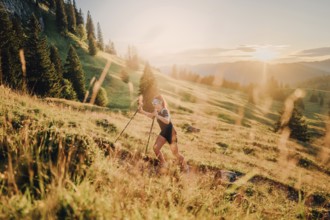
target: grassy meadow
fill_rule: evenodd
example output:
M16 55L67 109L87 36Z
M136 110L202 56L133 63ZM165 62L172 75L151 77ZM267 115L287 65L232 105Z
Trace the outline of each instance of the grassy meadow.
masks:
M144 68L143 64L136 72L127 68L123 58L101 52L95 57L89 57L86 42L69 33L65 38L57 32L54 15L48 12L46 7L42 13L46 23L45 32L50 44L54 44L59 50L62 61L65 62L69 45L73 44L77 50L85 74L87 89L93 77L99 78L107 62L112 62L102 84L110 100L108 106L103 108L84 103L52 98L40 98L20 93L0 85L0 219L239 219L330 219L330 159L329 106L330 96L328 91L320 91L325 97L324 106L309 102L309 97L314 92L310 89L286 89L288 94L304 93L305 108L303 113L308 124L311 140L308 144L290 139L287 132L273 133L274 125L281 116L279 112L284 108L284 103L263 95L262 89L256 94L259 101L254 104L248 102L248 95L240 91L177 80L153 69L161 93L168 102L172 120L178 134L179 151L183 154L190 167L189 173L182 172L167 144L161 149L170 165L166 170L159 168L152 146L160 130L157 124L154 125L147 154L145 153L151 122L147 117L137 114L118 141L114 142L135 111L140 78ZM122 69L129 73L130 83L126 84L119 78ZM233 182L226 176L226 171L238 177ZM188 131L191 126L201 130L197 132Z
M248 103L246 94L232 90L216 87L210 87L173 79L158 72L154 72L161 90L170 106L173 122L178 131L179 148L191 167L189 174L181 172L167 144L162 150L170 164L169 169L165 171L158 169L152 147L159 130L158 125L154 125L147 157L144 152L152 120L138 114L128 127L124 134L114 146L113 142L134 112L134 105L129 109L132 100L128 97L123 102L121 94L113 92L109 94L111 108L102 108L76 102L54 99L40 99L16 93L4 87L0 88L1 154L1 190L0 219L63 219L67 218L82 219L316 219L329 216L330 194L329 176L330 172L328 143L326 137L327 105L322 108L306 101L305 114L312 128L319 133L309 144L296 142L272 131L274 122L280 117L278 111L284 107L282 103L265 99L256 105ZM231 183L222 178L218 178L221 170L236 172L238 179ZM129 73L134 86L133 97L136 97L140 71ZM189 124L201 130L197 133L189 133L186 128ZM118 111L117 105L121 102L128 107ZM106 79L103 86L108 87Z

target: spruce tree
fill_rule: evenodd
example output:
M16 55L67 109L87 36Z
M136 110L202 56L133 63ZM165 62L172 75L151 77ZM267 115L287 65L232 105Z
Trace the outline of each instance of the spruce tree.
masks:
M16 16L12 18L12 20L14 35L15 39L13 40L15 41L17 46L19 49L23 48L23 47L25 40L25 35L24 30L22 26L21 20Z
M6 11L1 2L0 5L0 53L0 62L4 64L2 65L1 66L1 70L0 81L2 85L6 80L6 79L10 73L5 70L9 71L9 69L5 67L8 65L8 61L7 57L9 56L9 52L8 50L10 43L11 36L12 24Z
M117 55L117 53L113 42L111 42L111 46L110 47L112 52L110 53L116 55Z
M64 33L67 32L68 28L68 23L67 16L65 10L65 5L63 1L64 0L56 0L56 23L59 31Z
M108 103L107 93L106 92L104 88L102 87L101 86L96 97L95 101L95 105L102 106L100 107L105 107Z
M16 39L15 34L12 23L7 12L1 2L0 5L0 54L2 66L1 67L2 77L1 82L14 89L21 89L22 85L22 75L21 66L18 54L19 54L19 50L17 42L14 40Z
M158 90L156 80L154 75L152 72L150 65L147 63L145 66L144 72L141 78L140 79L140 84L139 93L143 96L143 100L144 110L151 112L154 110L152 103L153 98L158 94Z
M73 6L76 18L77 21L79 11L78 11L76 2L77 1L73 0ZM78 24L77 23L77 25L78 25Z
M37 18L33 14L29 22L28 37L25 47L26 49L25 51L27 75L27 82L28 88L31 93L36 94L42 96L53 96L58 92L60 85L60 80L55 71L54 64L51 63L49 49L47 43L46 37L41 34L41 30L40 25Z
M74 90L72 84L69 80L63 78L63 71L62 62L57 48L53 45L50 48L50 57L51 61L54 65L56 72L57 75L60 81L60 90L59 88L57 95L56 93L56 97L71 100L76 100L77 98L76 92Z
M86 32L84 24L83 14L81 8L78 13L76 15L77 30L76 31L77 35L79 36L81 40L85 40L86 38Z
M95 29L91 15L89 11L88 10L86 25L87 38L90 39L88 38L93 37L95 40Z
M87 39L86 32L84 25L80 24L82 25L78 25L77 28L76 33L77 35L80 39L85 41Z
M86 92L85 83L85 78L79 58L76 52L76 51L72 45L71 44L69 49L68 54L64 68L64 78L68 79L72 84L73 88L77 95L77 98L81 101L83 101Z
M97 44L99 49L102 51L104 51L104 43L103 36L101 28L100 23L97 23L97 36L98 40Z
M308 127L306 122L303 116L300 108L295 104L290 118L288 122L284 124L282 124L282 118L279 118L275 125L274 131L276 132L281 130L285 128L285 127L289 127L290 131L291 131L290 136L291 138L305 142L309 141ZM281 115L283 114L283 110L280 114Z
M76 22L77 26L82 25L84 25L84 20L82 10L80 9L78 13L76 15Z
M63 72L62 63L58 50L56 46L52 45L50 48L50 59L51 61L54 65L55 70L57 74L60 79L63 78Z
M59 98L61 98L69 100L77 100L77 95L75 91L71 82L67 79L64 79L63 77L62 82L62 86L60 91L61 91L59 95Z
M116 55L116 52L115 47L113 41L112 43L110 39L109 42L105 47L105 50L104 51L110 54L112 54Z
M68 25L68 30L73 33L75 33L76 29L76 15L74 7L71 0L69 0L67 4L66 5L66 10Z
M97 53L97 45L94 37L90 36L89 39L89 53L91 56L95 56Z

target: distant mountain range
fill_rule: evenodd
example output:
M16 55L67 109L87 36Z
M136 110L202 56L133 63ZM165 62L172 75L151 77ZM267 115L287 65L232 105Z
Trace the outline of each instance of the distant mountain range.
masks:
M254 83L260 82L266 76L270 77L272 76L280 82L287 84L297 84L311 79L317 77L330 75L330 60L323 60L325 61L309 62L286 63L272 64L264 64L263 62L253 61L241 61L230 63L201 64L197 65L191 65L179 66L176 68L180 69L185 68L190 71L197 73L201 75L208 75L212 74L225 79L243 84ZM160 70L164 73L171 73L172 66L161 67Z

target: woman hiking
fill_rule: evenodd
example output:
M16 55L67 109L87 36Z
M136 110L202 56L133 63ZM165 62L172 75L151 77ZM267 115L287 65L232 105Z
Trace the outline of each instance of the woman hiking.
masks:
M143 110L142 105L139 106L139 112L143 114L152 119L156 118L161 130L160 134L159 134L153 147L155 153L160 162L162 168L166 168L167 166L165 159L161 151L162 146L167 142L170 144L170 148L173 154L178 160L180 164L182 170L188 172L189 168L187 164L184 159L183 155L179 153L178 149L177 140L177 134L175 130L171 121L170 114L166 102L162 96L158 95L153 99L152 103L154 107L154 112L150 113Z

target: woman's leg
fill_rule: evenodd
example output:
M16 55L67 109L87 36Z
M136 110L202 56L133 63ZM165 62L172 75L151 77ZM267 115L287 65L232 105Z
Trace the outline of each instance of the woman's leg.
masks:
M157 138L155 143L153 147L155 153L161 164L162 165L166 162L163 155L161 151L160 151L162 147L166 142L166 139L160 135Z
M176 132L173 132L172 137L172 144L170 144L170 147L173 154L178 160L180 164L180 165L183 169L187 169L187 164L184 159L184 156L183 155L179 153L178 148L177 141Z

